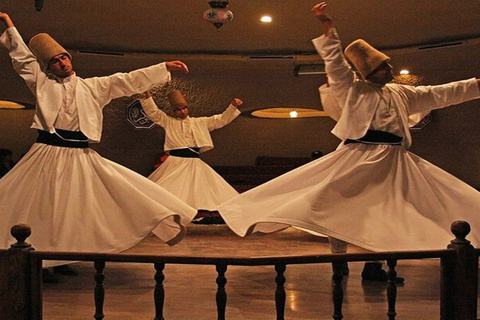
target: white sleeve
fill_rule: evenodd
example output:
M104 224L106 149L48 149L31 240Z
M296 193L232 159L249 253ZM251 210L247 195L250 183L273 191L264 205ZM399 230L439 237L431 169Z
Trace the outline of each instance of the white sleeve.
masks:
M117 73L109 76L84 79L89 85L93 87L99 100L100 105L106 105L113 99L126 96L130 96L151 89L154 85L164 83L171 80L171 74L166 68L166 63L161 63L149 67L136 70L126 73Z
M39 78L46 79L47 75L42 71L40 65L35 57L23 40L17 29L15 27L7 28L0 38L0 42L9 52L14 70L24 79L31 92L35 94L35 86Z
M475 99L480 98L480 91L476 78L466 80L458 81L440 85L426 86L419 86L415 87L409 86L403 86L403 91L409 99L409 113L415 113L434 109L438 109L458 104Z
M221 114L215 115L207 118L208 128L209 131L214 131L212 130L218 129L228 124L234 120L241 113L234 105L230 104L225 111Z
M159 109L152 97L148 97L150 98L140 100L143 109L150 120L163 127L165 127L167 121L169 117L166 113Z
M328 36L323 35L317 38L312 40L312 42L324 62L329 84L336 97L342 105L345 103L349 88L351 88L357 79L356 75L347 61L343 53L343 49L338 35L333 27L329 32Z

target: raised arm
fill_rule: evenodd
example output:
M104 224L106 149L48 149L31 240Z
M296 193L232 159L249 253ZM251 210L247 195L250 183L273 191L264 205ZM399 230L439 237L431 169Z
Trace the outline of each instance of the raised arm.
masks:
M8 14L0 11L0 20L2 20L6 27L7 28L15 27L14 26L14 25Z
M37 81L41 81L39 77L44 78L48 75L42 72L39 64L36 58L25 43L8 14L0 11L0 21L2 21L7 28L0 36L0 45L5 47L8 50L14 70L24 79L31 92L36 95ZM0 24L0 29L2 29L1 22Z
M327 14L326 15L325 9L327 5L326 2L322 2L317 4L312 8L312 11L314 15L322 24L324 28L324 32L326 36L330 30L330 29L334 27L334 21L332 17Z
M169 117L166 113L159 109L155 102L154 101L151 93L149 89L145 92L146 98L144 99L140 99L140 102L144 111L148 118L154 122L158 125L165 127Z
M220 114L218 114L208 117L202 117L203 121L205 121L209 131L213 131L213 130L221 128L231 122L242 113L238 108L238 107L243 104L243 101L237 98L233 98L226 110Z
M344 105L349 92L349 88L356 82L357 76L344 56L340 38L336 31L332 18L325 13L326 3L322 2L313 7L312 11L314 15L322 24L326 33L312 40L312 42L325 64L325 69L328 77L328 81L332 91L338 100L340 105Z

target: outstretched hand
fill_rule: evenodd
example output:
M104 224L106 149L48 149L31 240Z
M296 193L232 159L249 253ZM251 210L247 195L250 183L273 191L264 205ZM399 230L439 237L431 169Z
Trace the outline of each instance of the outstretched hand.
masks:
M331 28L332 28L334 23L332 17L329 16L325 11L327 5L326 2L322 2L317 4L312 8L312 11L314 15L323 25L325 29L325 33L326 35Z
M166 67L168 71L177 70L184 71L182 72L187 73L189 72L188 68L186 64L180 61L170 61L166 62Z
M236 107L238 107L243 104L243 101L237 98L234 98L231 103L233 105Z

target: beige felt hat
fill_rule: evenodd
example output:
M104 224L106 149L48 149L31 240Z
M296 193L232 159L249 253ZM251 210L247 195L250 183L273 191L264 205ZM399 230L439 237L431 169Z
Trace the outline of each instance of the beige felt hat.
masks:
M187 106L187 103L182 94L181 91L177 90L174 90L168 94L168 98L171 106L172 106L173 109L175 109Z
M379 51L362 39L356 40L346 47L345 54L348 58L354 65L360 73L364 79L372 72L383 63L389 61L390 57Z
M68 55L70 59L72 58L70 53L67 51L50 36L46 33L41 33L32 37L29 42L29 47L32 52L36 57L42 66L47 70L50 60L56 55L64 53Z

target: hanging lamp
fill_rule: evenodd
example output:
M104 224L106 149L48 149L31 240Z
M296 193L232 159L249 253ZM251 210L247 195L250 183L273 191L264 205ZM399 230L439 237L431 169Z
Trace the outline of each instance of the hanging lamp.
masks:
M228 5L228 1L210 1L209 4L211 8L205 11L202 17L207 21L213 24L216 28L218 30L226 23L232 20L234 16L232 12L227 9Z

